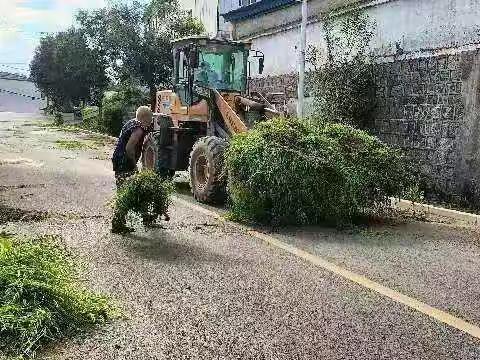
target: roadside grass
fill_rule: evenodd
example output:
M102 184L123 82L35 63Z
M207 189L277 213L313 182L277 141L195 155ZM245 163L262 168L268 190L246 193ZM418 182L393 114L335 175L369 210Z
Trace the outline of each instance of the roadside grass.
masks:
M94 293L86 288L81 278L81 266L65 248L57 237L45 236L34 238L18 237L0 232L0 358L5 357L24 359L33 357L44 346L57 340L75 335L93 328L97 325L119 316L119 312L108 297Z
M86 150L94 148L92 145L86 142L77 140L67 140L61 139L55 141L56 146L61 149L70 150Z
M103 147L109 145L114 145L115 141L114 140L99 134L88 134L84 136L84 139L93 143L97 146L99 147Z
M114 144L116 142L114 140L100 134L88 133L83 129L78 127L61 125L62 126L51 125L43 127L45 129L55 130L71 134L79 135L81 139L79 140L73 140L61 139L56 141L57 146L60 148L70 150L76 150L97 149Z
M78 140L60 139L55 141L56 146L61 149L70 150L97 150L109 145L111 141L100 136L94 135L87 135Z

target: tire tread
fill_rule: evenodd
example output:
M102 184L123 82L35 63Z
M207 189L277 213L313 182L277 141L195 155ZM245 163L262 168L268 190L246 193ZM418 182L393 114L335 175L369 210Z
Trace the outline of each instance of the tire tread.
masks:
M190 157L190 164L189 169L191 189L195 199L198 201L206 203L215 203L222 202L225 198L226 179L223 171L224 159L224 154L228 144L223 138L212 136L201 137L194 145ZM192 167L191 160L195 151L200 148L204 148L206 153L207 152L212 155L214 171L215 171L213 180L203 194L197 194L195 191L192 179Z

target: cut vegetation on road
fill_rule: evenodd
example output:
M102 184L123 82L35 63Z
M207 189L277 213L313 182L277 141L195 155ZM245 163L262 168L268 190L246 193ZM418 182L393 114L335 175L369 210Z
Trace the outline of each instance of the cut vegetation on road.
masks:
M56 146L61 149L72 150L92 150L99 149L107 145L108 143L106 139L100 136L92 135L87 135L84 139L80 140L60 139L55 141Z
M399 195L411 185L413 179L407 165L407 160L400 151L390 148L365 132L346 125L280 118L271 121L260 123L249 132L234 136L226 155L226 164L228 172L228 189L232 204L231 212L232 218L243 221L255 221L282 224L313 224L321 222L340 224L351 221L360 216L378 214L389 204L388 197Z
M50 236L35 238L20 238L2 233L0 237L0 356L10 356L31 357L45 344L91 328L117 315L117 311L108 298L94 293L85 288L80 278L79 265L63 247L58 239Z
M171 202L171 195L174 190L173 184L169 181L167 181L152 171L143 171L128 178L118 191L115 198L114 211L114 215L112 223L112 231L117 232L121 232L125 230L126 222L126 217L130 212L143 217L144 225L149 226L158 219L161 215L167 215L168 209Z
M74 140L65 140L61 139L63 140L57 140L55 143L57 147L61 149L72 150L79 150L92 149L92 145L88 143L82 141Z

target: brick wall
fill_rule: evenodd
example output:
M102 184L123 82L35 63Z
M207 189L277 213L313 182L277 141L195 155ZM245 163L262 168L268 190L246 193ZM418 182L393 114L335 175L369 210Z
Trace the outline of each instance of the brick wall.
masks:
M370 129L374 134L387 143L404 149L420 167L426 183L432 190L431 195L452 195L456 198L480 204L480 98L480 58L477 51L385 63L381 63L376 66L376 88L377 106ZM252 80L251 88L266 92L271 91L285 91L288 97L296 97L296 75L286 75Z

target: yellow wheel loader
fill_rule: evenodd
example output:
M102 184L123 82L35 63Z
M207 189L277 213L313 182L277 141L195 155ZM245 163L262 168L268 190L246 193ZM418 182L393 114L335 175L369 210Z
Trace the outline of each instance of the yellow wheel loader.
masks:
M258 64L258 72L263 73L264 54L257 51L252 51L250 43L200 37L191 37L173 41L174 70L173 79L173 90L163 90L158 92L153 131L146 137L143 148L142 161L144 168L153 169L164 176L172 176L177 171L189 170L192 193L198 201L208 203L220 202L224 199L226 182L223 166L224 153L231 135L247 131L255 123L279 114L274 105L261 94L248 92L248 80L252 63Z

